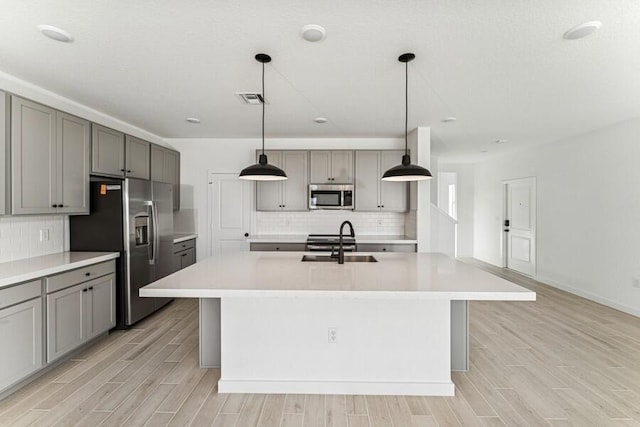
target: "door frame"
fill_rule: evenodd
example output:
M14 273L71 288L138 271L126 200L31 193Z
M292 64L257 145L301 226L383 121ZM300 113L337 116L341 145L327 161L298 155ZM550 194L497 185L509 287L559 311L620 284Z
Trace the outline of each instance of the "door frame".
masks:
M504 229L504 223L507 218L508 212L508 185L520 183L527 181L531 183L532 193L534 206L532 210L532 219L533 228L532 232L534 244L534 250L532 251L533 263L533 273L531 277L536 277L537 273L537 248L538 250L537 239L537 180L535 176L510 179L501 181L502 187L502 203L500 227L500 232L503 238L500 239L501 249L502 268L508 268L508 236ZM519 273L516 269L515 271Z

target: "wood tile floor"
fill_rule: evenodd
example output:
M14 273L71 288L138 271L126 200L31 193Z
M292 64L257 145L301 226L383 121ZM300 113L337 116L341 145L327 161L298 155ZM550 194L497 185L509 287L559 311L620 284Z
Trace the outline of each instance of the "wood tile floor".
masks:
M640 426L640 319L546 286L525 277L471 260L466 260L538 292L537 302L472 302L471 307L471 371L453 374L457 396L449 398L431 398L392 396L252 395L225 395L216 393L218 370L198 369L197 324L197 300L177 300L165 309L126 332L116 332L0 403L0 425L5 426L99 426L163 426L167 425L218 426L337 426L350 427L373 426L570 426Z

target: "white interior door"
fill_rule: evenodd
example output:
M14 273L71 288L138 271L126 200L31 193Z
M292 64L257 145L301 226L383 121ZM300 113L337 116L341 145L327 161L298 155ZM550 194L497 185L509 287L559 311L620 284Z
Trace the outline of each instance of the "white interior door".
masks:
M534 276L536 271L536 187L535 178L524 178L505 182L505 201L506 213L504 225L504 230L506 245L506 267L530 276Z
M248 237L251 230L251 214L253 206L254 183L250 181L240 180L237 174L211 174L209 178L210 186L210 206L211 242L210 255L227 252L249 251Z

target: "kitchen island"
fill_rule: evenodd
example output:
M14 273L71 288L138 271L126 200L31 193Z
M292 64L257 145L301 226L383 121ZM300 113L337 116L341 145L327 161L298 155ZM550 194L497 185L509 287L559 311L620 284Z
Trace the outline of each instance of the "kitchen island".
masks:
M332 262L301 262L302 252L243 252L214 256L142 288L139 295L151 297L200 298L200 362L202 367L221 367L219 393L304 393L418 395L453 395L455 388L451 378L451 301L490 300L513 301L534 301L536 293L441 254L419 253L376 253L377 262L348 262L342 265Z

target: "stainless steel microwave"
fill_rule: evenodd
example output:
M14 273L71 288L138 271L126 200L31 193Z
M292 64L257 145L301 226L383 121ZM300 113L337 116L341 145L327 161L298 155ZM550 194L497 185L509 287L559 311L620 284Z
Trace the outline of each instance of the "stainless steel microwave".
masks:
M354 209L354 187L352 184L332 185L323 185L311 184L308 191L309 197L309 210L326 209Z

